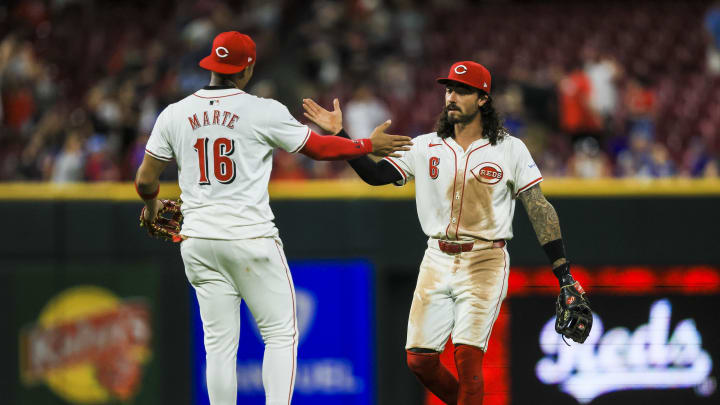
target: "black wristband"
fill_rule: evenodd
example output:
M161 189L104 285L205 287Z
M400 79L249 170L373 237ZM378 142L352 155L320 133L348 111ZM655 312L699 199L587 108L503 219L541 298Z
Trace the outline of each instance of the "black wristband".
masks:
M342 128L336 135L336 136L343 137L348 139L352 139L351 138L348 133L345 132L344 128Z
M549 260L551 265L555 263L559 259L566 258L565 248L562 239L557 239L547 243L542 246Z
M554 274L559 281L561 286L573 284L575 281L572 276L570 272L570 262L566 262L561 265L557 267L552 269Z
M557 267L552 269L553 272L555 276L560 280L563 276L570 275L570 269L569 262L567 262Z

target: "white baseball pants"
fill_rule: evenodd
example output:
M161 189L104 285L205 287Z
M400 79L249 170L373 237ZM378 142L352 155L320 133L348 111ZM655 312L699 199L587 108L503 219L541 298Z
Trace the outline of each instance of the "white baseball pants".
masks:
M409 315L406 348L423 348L442 352L450 335L454 344L468 344L486 350L493 325L498 317L500 306L507 293L509 270L509 259L507 247L497 248L490 247L491 242L485 243L476 242L474 250L451 256L438 249L437 240L430 239L421 265Z
M203 325L207 367L207 386L211 405L236 405L237 391L237 353L240 330L240 303L243 298L254 317L265 344L262 375L267 405L289 405L291 400L295 381L298 334L296 318L294 286L280 238L261 238L241 240L220 240L189 238L181 243L181 252L188 280L194 288L197 296Z

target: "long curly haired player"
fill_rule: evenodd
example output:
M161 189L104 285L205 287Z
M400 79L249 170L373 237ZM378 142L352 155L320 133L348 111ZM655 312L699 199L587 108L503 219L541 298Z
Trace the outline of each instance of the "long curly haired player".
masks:
M290 404L295 378L298 335L296 320L294 286L269 203L268 187L274 148L281 148L292 153L299 152L319 161L355 158L371 153L377 156L385 156L408 149L410 138L383 133L390 123L378 126L369 138L353 141L340 137L318 135L292 117L287 108L275 100L256 97L242 90L252 77L256 59L255 44L249 36L232 31L219 34L214 40L210 54L199 62L199 66L212 72L209 85L164 109L156 122L146 147L146 154L136 176L136 188L145 205L141 221L153 235L182 241L180 248L188 280L195 289L203 325L207 364L207 386L211 405L235 405L237 393L236 358L240 328L239 311L241 299L245 301L254 317L265 344L262 377L268 405ZM184 221L178 235L172 235L179 219L157 218L171 210L171 204L157 200L160 174L171 159L177 160Z
M586 339L592 325L592 315L581 287L571 276L556 212L543 195L539 184L543 179L527 148L522 141L508 134L492 105L490 72L479 63L463 61L453 64L447 76L437 80L446 87L444 110L439 119L436 132L415 137L412 148L398 158L388 157L378 162L366 157L350 160L351 167L370 185L395 184L402 185L414 177L417 209L422 228L428 237L428 246L421 264L409 316L406 347L408 366L424 385L447 404L481 405L483 396L482 361L501 304L506 295L510 260L506 243L513 237L512 222L516 199L523 202L538 238L548 256L561 287L556 309L558 316L555 329L564 336L580 342ZM342 129L342 115L336 99L334 111L329 112L307 98L304 102L305 115L325 130L348 137ZM439 362L439 355L451 334L455 348L455 361L458 371L457 379Z

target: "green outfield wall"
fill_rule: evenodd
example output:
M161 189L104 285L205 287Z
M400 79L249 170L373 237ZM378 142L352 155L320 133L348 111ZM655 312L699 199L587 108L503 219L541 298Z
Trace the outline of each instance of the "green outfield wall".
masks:
M101 351L111 365L116 358L129 359L138 375L128 375L115 382L97 377L98 393L120 404L127 394L138 404L190 404L189 291L177 245L151 239L137 226L141 203L134 199L132 185L70 186L24 185L0 185L0 212L4 212L3 231L0 235L0 295L4 304L0 357L0 391L6 404L70 404L73 392L59 392L48 369L60 361L69 376L74 374L89 350ZM407 317L417 269L426 246L411 193L397 188L364 189L361 193L340 183L272 185L272 206L289 259L369 257L376 269L377 329L379 403L420 403L422 394L413 376L406 370L403 349ZM715 183L634 184L611 182L568 193L557 184L548 184L549 198L558 211L570 260L588 268L613 265L673 266L678 265L720 265L717 230L720 225L720 187ZM126 317L139 316L151 335L130 336L119 350L110 344L82 346L77 352L62 352L42 361L32 359L53 342L37 331L40 326L50 327L61 335L69 329L109 323L121 328ZM509 244L512 266L544 266L546 261L522 207L517 205L514 226L515 237ZM113 316L101 315L92 308L105 305ZM168 198L178 193L171 185L162 189ZM96 287L100 293L79 289L82 285ZM132 312L142 300L140 314Z

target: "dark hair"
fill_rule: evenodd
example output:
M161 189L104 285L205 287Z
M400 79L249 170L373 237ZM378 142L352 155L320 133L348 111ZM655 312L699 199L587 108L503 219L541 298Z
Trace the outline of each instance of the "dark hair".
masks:
M502 139L506 135L507 131L503 125L497 112L493 106L492 99L488 94L482 91L478 91L479 96L487 95L487 101L480 107L480 111L483 129L483 137L488 139L492 145L496 145L498 140ZM454 124L449 123L447 109L443 109L443 111L440 115L436 124L436 133L442 138L454 137Z

